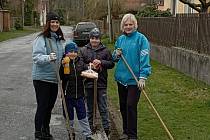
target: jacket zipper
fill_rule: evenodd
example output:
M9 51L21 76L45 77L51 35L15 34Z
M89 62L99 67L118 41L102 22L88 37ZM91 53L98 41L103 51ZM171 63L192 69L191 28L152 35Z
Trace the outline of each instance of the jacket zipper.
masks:
M68 80L65 88L65 95L68 93L66 93L69 83L69 82Z
M73 60L73 64L75 77L76 79L75 78L76 85L75 83L76 87L76 99L77 97L77 78L75 65L75 60Z

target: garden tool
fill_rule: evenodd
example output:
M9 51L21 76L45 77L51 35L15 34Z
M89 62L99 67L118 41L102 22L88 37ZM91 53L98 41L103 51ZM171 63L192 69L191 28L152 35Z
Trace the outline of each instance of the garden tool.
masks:
M66 122L66 127L68 134L69 140L74 140L75 136L74 138L74 130L71 126L70 128L70 123L69 114L68 114L66 102L62 86L62 82L59 75L59 64L56 64L56 61L53 61L52 64L55 70L57 79L58 80L58 84L61 94L62 101L64 109L65 116ZM55 53L53 50L52 45L50 39L48 39L50 49L52 50L50 51Z
M105 133L103 133L96 127L98 126L97 123L97 104L98 106L97 101L97 87L98 73L97 73L91 69L91 64L92 66L91 62L89 67L88 70L83 71L81 74L81 76L88 78L90 78L94 80L94 91L93 95L94 93L93 102L93 128L92 130L94 134L93 136L95 140L108 140L108 139Z
M56 71L57 81L58 79L58 85L60 89L62 101L64 109L65 116L66 122L66 126L69 138L69 140L73 140L75 139L74 132L74 128L70 126L70 121L68 112L65 98L62 86L62 81L60 79L59 72L57 68L56 70L56 64L54 63Z
M152 108L155 113L156 117L157 116L163 127L167 133L167 134L170 139L170 140L174 140L174 139L167 127L161 118L159 114L155 108L153 104L144 90L145 89L143 89L139 87L140 90L146 98L149 103L149 104ZM135 75L133 71L127 62L122 53L121 55L120 55L124 63L132 75L135 80L138 86L138 80Z
M88 78L90 78L94 80L94 91L93 95L94 93L93 102L93 130L95 133L96 129L97 125L96 126L96 121L97 105L97 85L98 73L97 73L91 69L91 65L92 65L90 62L88 69L89 70L82 71L81 76Z

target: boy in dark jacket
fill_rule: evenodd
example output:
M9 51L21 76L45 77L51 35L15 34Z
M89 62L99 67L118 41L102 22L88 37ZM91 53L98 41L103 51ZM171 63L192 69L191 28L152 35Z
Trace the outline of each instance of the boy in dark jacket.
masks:
M86 65L83 62L79 56L78 58L78 48L76 44L77 43L71 42L65 46L65 54L62 60L62 62L59 73L60 73L60 77L62 81L62 85L65 96L66 103L70 121L70 126L73 127L74 113L74 107L76 110L76 112L79 123L82 129L82 132L84 136L85 134L87 140L91 140L92 138L92 133L89 124L86 114L86 111L84 99L84 90L83 79L80 75L82 71L87 69Z
M90 43L89 43L81 49L80 54L81 58L85 61L83 62L87 64L91 63L93 67L93 70L97 72L98 73L97 88L97 100L99 112L102 120L102 124L106 134L108 138L109 137L110 129L108 110L107 103L107 80L108 74L107 70L113 68L114 64L112 60L112 56L110 51L101 43L100 39L101 35L99 30L98 28L94 28L90 33L89 35L90 39ZM94 88L93 79L91 79L87 78L85 82L85 87L87 103L87 110L88 118L91 128L93 125L93 106L94 92Z

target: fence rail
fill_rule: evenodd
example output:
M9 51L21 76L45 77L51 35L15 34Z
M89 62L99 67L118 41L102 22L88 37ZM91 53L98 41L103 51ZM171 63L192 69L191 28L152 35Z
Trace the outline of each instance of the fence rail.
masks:
M139 18L138 21L138 29L149 38L150 41L156 44L168 47L172 47L172 46L185 48L186 49L195 51L199 53L202 53L210 55L210 15L209 13L207 14L179 14L175 17L151 17ZM115 39L119 34L121 34L120 27L120 20L112 20L112 26ZM103 31L103 33L108 33L108 29L106 20L101 22L97 21L97 22L99 26Z
M210 55L210 14L180 14L175 17L149 18L142 18L138 19L139 26L139 30L145 34L149 39L151 42L168 47L174 46L176 47L180 47L198 52L198 53L202 53Z

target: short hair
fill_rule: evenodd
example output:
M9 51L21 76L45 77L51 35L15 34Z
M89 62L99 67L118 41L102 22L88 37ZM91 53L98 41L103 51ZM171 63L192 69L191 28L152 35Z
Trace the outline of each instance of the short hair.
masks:
M137 31L138 26L136 17L134 17L136 16L130 13L127 14L125 14L122 19L121 22L120 28L122 32L123 31L124 33L124 25L127 20L132 20L130 21L134 22L134 27Z

